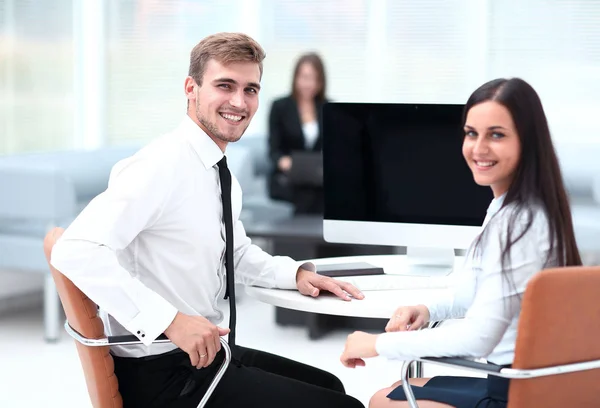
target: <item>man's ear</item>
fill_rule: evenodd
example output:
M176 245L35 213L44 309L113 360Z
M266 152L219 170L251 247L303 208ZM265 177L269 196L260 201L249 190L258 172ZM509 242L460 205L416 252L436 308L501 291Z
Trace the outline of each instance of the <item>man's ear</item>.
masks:
M189 76L185 78L184 87L184 91L188 100L195 100L196 95L195 93L195 89L197 85L194 79L190 76Z

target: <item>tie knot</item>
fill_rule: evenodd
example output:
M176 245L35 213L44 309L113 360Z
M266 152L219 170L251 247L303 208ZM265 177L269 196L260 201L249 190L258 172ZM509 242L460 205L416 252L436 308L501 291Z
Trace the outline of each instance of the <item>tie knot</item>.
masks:
M223 168L224 169L228 168L227 163L226 156L223 156L221 160L218 163L219 168Z

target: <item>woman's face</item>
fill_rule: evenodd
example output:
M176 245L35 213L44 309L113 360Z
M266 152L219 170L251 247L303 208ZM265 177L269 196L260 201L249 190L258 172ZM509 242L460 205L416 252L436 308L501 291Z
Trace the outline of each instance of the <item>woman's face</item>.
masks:
M300 65L295 81L295 89L300 98L305 99L313 99L317 95L321 88L318 72L311 63L305 62Z
M465 135L463 143L463 155L472 172L476 183L483 186L490 186L495 197L499 197L507 191L514 178L521 156L521 144L510 113L506 107L494 101L487 101L475 105L468 111L464 129Z

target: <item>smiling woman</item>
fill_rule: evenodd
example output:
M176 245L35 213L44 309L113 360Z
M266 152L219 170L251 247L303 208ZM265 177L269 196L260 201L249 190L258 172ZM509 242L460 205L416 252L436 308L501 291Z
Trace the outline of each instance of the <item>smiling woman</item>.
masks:
M469 98L464 108L463 121L464 128L463 155L471 170L476 183L491 187L495 197L489 206L482 230L469 249L464 269L458 274L453 296L427 304L398 308L386 328L386 333L375 335L358 332L349 336L341 361L349 368L364 364L364 358L380 355L393 359L409 360L429 356L435 357L458 356L482 358L501 366L510 366L513 362L522 296L530 278L541 270L551 267L582 265L574 236L571 213L543 107L535 90L522 79L513 78L492 80L478 88ZM423 407L506 408L508 395L508 380L492 376L488 379L463 377L439 377L415 380L413 390L417 399L424 400ZM374 394L369 407L401 408L409 406L400 382ZM456 324L429 330L417 330L427 321L438 321L461 318Z
M520 157L520 142L510 113L506 107L495 101L488 101L477 105L470 109L467 115L465 126L465 137L463 145L463 155L473 173L474 179L477 184L491 187L495 197L499 197L507 191L515 174Z

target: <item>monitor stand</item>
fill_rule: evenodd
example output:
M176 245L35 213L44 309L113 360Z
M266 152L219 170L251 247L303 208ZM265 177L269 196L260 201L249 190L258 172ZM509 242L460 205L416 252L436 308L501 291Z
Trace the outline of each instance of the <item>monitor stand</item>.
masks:
M453 248L434 248L412 247L407 247L407 269L406 274L412 276L436 277L441 276L445 276L452 272L454 266L455 254Z

